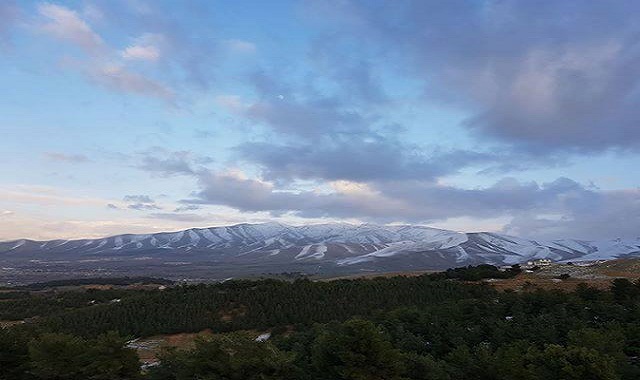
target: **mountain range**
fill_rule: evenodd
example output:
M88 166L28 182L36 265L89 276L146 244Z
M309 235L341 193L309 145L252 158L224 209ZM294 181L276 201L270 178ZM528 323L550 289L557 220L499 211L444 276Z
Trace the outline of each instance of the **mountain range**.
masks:
M341 223L294 226L277 223L262 223L206 228L196 228L175 232L148 234L126 234L97 239L36 241L25 239L0 243L0 280L20 282L20 277L68 277L72 275L159 275L167 277L206 280L271 273L296 272L325 275L438 269L483 263L498 265L509 265L544 258L556 261L588 261L640 256L640 238L633 240L592 241L569 239L546 241L525 239L496 233L464 233L413 225L356 225Z

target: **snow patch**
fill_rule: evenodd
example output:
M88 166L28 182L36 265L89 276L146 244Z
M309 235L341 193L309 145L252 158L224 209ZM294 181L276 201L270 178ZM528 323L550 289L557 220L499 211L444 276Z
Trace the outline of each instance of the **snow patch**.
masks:
M18 243L14 245L14 246L9 249L12 250L13 250L18 248L22 246L26 243L26 240L21 240L17 242Z

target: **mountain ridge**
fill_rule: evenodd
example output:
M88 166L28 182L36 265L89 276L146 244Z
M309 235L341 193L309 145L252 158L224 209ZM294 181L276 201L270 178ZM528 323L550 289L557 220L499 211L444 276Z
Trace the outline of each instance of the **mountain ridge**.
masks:
M640 256L640 239L593 241L573 239L534 240L490 232L478 232L466 233L415 225L390 225L331 223L294 226L274 222L255 224L244 223L235 225L145 234L124 234L95 239L54 240L44 241L21 239L0 243L0 263L1 267L40 268L44 270L61 267L125 271L135 268L134 274L160 274L153 270L172 267L191 273L191 269L205 277L224 275L240 276L251 274L300 271L306 273L355 273L365 271L388 271L440 269L451 267L484 263L496 265L511 265L537 259L549 259L556 261L604 260Z

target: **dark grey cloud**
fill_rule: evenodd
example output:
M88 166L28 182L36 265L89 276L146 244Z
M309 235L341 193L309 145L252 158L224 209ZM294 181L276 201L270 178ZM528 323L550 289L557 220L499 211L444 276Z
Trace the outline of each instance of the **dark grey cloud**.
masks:
M636 236L640 227L637 191L601 191L562 177L549 183L525 182L507 178L487 187L469 189L447 185L437 180L465 168L478 168L480 173L497 173L563 163L567 153L592 153L610 149L633 150L640 147L638 98L640 45L636 42L640 26L634 18L640 6L634 2L526 1L429 1L423 0L368 3L347 0L335 3L316 2L311 13L322 30L308 52L307 72L292 74L284 63L281 72L255 71L247 79L254 90L255 100L239 99L228 106L242 118L267 127L271 132L261 141L242 144L235 149L243 164L258 165L260 180L213 172L205 167L211 160L188 151L170 151L159 147L139 154L137 168L163 176L188 175L198 179L198 190L175 211L150 213L148 217L199 222L206 217L192 212L204 204L222 205L246 212L287 213L302 217L357 218L379 222L407 222L428 223L458 217L488 218L515 217L504 231L520 235L554 237L587 237ZM214 85L219 42L206 35L195 36L152 7L132 17L130 8L103 3L106 17L121 24L129 36L143 36L161 51L157 64L167 67L167 83L179 83L172 75L186 75L191 85L206 89ZM421 90L426 102L444 102L466 111L470 116L463 125L486 142L507 143L508 149L500 151L485 143L480 150L421 147L407 142L398 123L384 107L404 99L390 99L384 88L396 89L377 75L387 68ZM298 180L312 180L326 187L337 186L333 192L288 189ZM127 207L138 210L160 209L151 199L130 199ZM199 22L207 15L204 11L192 20ZM342 179L348 183L325 183ZM439 126L424 125L425 130Z
M585 187L574 181L567 178L559 178L552 182L540 184L533 181L524 183L511 178L506 178L487 188L465 189L449 186L427 184L416 181L407 181L400 183L383 183L377 187L383 194L394 199L403 199L410 203L416 208L418 215L438 219L463 216L486 217L508 216L518 212L529 211L537 213L543 213L566 212L597 201L599 196L597 191Z
M615 238L638 238L640 227L640 190L634 189L632 190L621 190L590 194L586 197L574 197L570 202L568 212L559 216L551 216L539 215L533 212L527 212L520 214L516 214L514 219L506 226L504 231L515 235L542 238L575 237L587 240L600 239L604 240Z
M340 85L339 91L326 91L312 81L300 81L293 84L284 79L290 76L277 70L273 71L262 70L250 73L247 79L255 90L258 100L248 105L231 105L231 110L253 122L264 125L283 137L298 140L316 140L321 137L330 138L371 134L380 122L380 117L367 106L368 102L357 104L347 87L335 79L327 78ZM322 71L310 69L309 76L317 79L322 77ZM338 71L350 70L346 68Z
M237 148L241 160L259 165L263 170L263 177L272 181L290 181L296 179L346 180L355 181L370 181L412 179L431 180L443 175L451 174L466 166L500 162L505 156L500 153L457 150L444 151L437 149L429 154L419 147L403 143L395 139L377 136L337 139L320 139L307 144L302 144L246 143Z
M315 98L307 100L300 100L290 97L279 98L275 96L271 99L264 99L253 104L242 111L243 115L253 121L267 125L277 132L295 137L311 139L328 134L337 135L341 134L346 135L365 133L372 122L368 117L352 109L346 109L338 99L327 97Z
M185 203L198 204L211 204L224 205L232 207L242 211L278 211L287 209L289 207L296 207L294 203L290 203L297 197L295 195L287 193L276 193L272 187L258 180L241 178L231 175L207 172L200 174L198 179L200 188L198 192L194 193L195 198L185 201Z
M110 203L105 206L109 209L111 209L116 210L120 208L114 204Z
M244 178L233 175L208 172L200 174L199 182L200 190L194 193L193 198L182 201L187 204L208 204L228 206L244 212L268 212L274 216L278 216L285 213L290 213L303 217L335 217L339 218L354 217L360 217L366 219L385 221L393 221L402 219L404 214L409 213L411 206L404 201L391 199L375 194L340 192L322 193L314 191L284 191L275 187L271 184L252 179Z
M467 109L475 115L466 122L467 127L478 135L511 143L522 149L533 152L565 151L594 152L610 149L639 149L640 145L640 109L636 106L640 100L640 46L637 38L640 28L635 16L640 10L640 3L632 1L601 2L567 1L439 1L409 0L380 4L376 6L355 1L347 1L331 7L313 2L311 15L315 15L316 20L327 20L325 28L386 50L385 63L406 68L410 77L423 83L425 96L430 100L445 101Z
M362 103L371 106L379 105L389 101L389 97L380 83L380 78L376 75L375 66L369 57L369 52L361 50L362 45L354 44L349 38L333 33L315 39L310 49L309 60L314 69L315 76L336 83L340 88L340 95L351 104Z
M586 238L636 237L640 222L640 191L605 191L582 185L568 178L559 178L549 183L521 182L508 177L486 188L466 189L418 180L390 181L369 186L352 184L329 193L314 191L284 191L267 182L244 178L233 175L208 172L200 174L199 181L200 190L194 193L192 199L184 200L185 204L204 204L223 205L245 212L268 212L273 215L290 214L302 217L356 218L376 222L432 223L458 217L485 218L514 217L512 222L505 227L505 232L527 236L547 238Z
M461 149L426 148L402 141L402 125L387 121L376 114L375 109L363 95L359 98L365 102L355 106L350 100L355 97L342 98L351 91L342 91L330 96L317 91L313 86L292 86L277 79L274 73L262 71L252 74L250 79L260 97L258 101L248 106L242 105L235 99L229 99L225 104L234 111L254 121L268 126L279 138L269 140L245 143L236 147L238 159L247 163L256 164L261 168L263 177L278 183L301 179L368 181L399 179L421 179L426 180L454 173L467 166L488 165L489 169L496 172L522 169L529 166L535 161L544 161L547 165L551 158L540 159L504 149L500 151L486 147L484 151L477 151ZM284 94L280 99L274 95L280 93ZM298 95L306 91L304 96Z

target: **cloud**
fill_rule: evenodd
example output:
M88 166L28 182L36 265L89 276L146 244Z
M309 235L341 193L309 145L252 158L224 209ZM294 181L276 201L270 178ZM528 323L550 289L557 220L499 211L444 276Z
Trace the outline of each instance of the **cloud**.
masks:
M371 184L346 181L334 181L330 191L310 190L282 190L270 182L247 178L237 173L224 173L204 172L199 174L199 189L191 199L183 200L185 204L206 204L227 206L243 212L269 212L273 216L287 215L306 218L351 218L382 223L397 222L420 223L444 222L453 218L493 219L507 217L512 219L504 228L505 232L540 238L608 238L618 236L635 238L640 227L640 191L604 191L584 186L570 179L561 177L553 181L540 184L535 182L521 182L511 178L506 178L484 188L469 189L418 180L394 181ZM556 216L557 221L548 222L548 215Z
M123 197L123 201L128 202L151 203L155 202L150 196L146 195L126 195Z
M170 220L182 222L201 222L206 221L211 219L210 217L203 215L196 214L190 213L152 213L146 216L150 217L148 218Z
M131 93L150 96L162 99L172 103L175 99L174 91L161 83L142 75L129 70L126 66L117 64L107 64L96 67L91 67L87 72L90 79L110 89L126 93Z
M366 100L358 106L339 95L331 96L306 86L293 86L277 79L273 73L258 71L249 77L260 99L252 103L236 95L217 96L216 102L230 111L269 128L272 133L266 141L255 141L239 144L235 149L238 161L259 166L263 179L280 183L299 179L325 180L376 181L410 179L434 180L439 177L456 173L466 167L475 166L486 172L505 172L543 165L558 164L558 156L548 154L543 157L503 147L499 149L486 143L482 151L459 148L442 148L436 145L427 147L406 142L398 125L377 114L377 105L382 99ZM284 94L282 99L273 95Z
M372 60L368 58L369 53L350 43L348 36L342 36L330 33L315 39L310 49L309 60L314 69L315 76L325 78L334 82L339 86L341 96L347 99L351 104L360 102L369 106L380 105L390 100L383 87Z
M202 207L198 205L183 205L185 206L180 206L174 209L174 212L178 212L193 211L201 209Z
M134 210L140 211L157 210L161 209L163 208L155 204L141 203L133 203L135 204L131 204L127 205L127 208Z
M299 179L368 181L410 179L432 180L438 177L455 173L464 167L486 165L482 169L497 172L516 170L541 164L547 165L559 161L554 155L547 155L543 158L503 147L499 150L486 143L483 151L458 148L454 149L435 146L426 147L406 142L398 123L391 122L377 112L379 102L384 102L382 93L377 99L368 99L361 93L361 104L353 104L352 91L346 91L347 97L341 90L335 95L329 95L313 87L303 85L293 86L286 82L278 79L274 73L258 71L251 74L249 79L259 97L257 101L251 102L236 95L217 96L216 102L231 112L268 127L271 132L266 141L255 141L239 144L235 149L239 161L256 165L260 168L264 179L277 182Z
M581 196L575 196L567 200L566 212L548 215L540 215L531 211L516 215L510 223L504 227L504 231L516 235L543 238L575 237L587 240L620 238L638 238L640 225L640 190L635 189L594 192Z
M109 209L117 210L120 209L119 207L114 204L110 203L109 203L105 206Z
M547 154L542 158L528 152L508 149L498 150L486 145L484 151L435 147L428 148L404 142L394 129L384 128L390 124L370 110L371 103L384 101L360 96L364 103L354 106L338 95L334 96L312 90L300 95L307 87L295 87L277 80L272 74L257 72L250 78L260 98L252 104L237 96L220 97L217 102L230 110L269 127L278 139L240 144L236 149L238 161L259 166L259 178L249 178L232 173L217 173L204 170L195 174L200 188L187 203L224 205L245 212L269 212L272 216L287 215L306 218L353 218L378 222L401 222L424 223L442 222L454 218L503 218L535 208L570 214L556 198L581 188L577 183L560 180L551 184L523 183L512 180L501 181L490 187L479 189L464 189L441 184L438 179L466 168L478 167L481 171L496 173L559 162L557 155ZM310 181L318 189L309 191L309 184L296 189L299 180ZM282 94L281 99L273 94Z
M92 30L90 26L82 19L77 12L63 6L49 3L43 3L38 6L38 12L47 20L38 26L41 31L59 39L68 41L82 48L90 54L96 54L105 48L104 42L100 36Z
M230 112L243 117L254 123L265 126L283 137L312 140L322 136L331 137L364 134L368 134L377 120L374 116L370 116L345 101L338 96L324 94L309 86L293 86L280 78L287 78L286 73L280 77L274 72L257 71L250 74L247 79L255 90L258 97L255 101L246 100L236 95L221 95L216 97L216 103Z
M334 183L336 190L331 192L311 191L284 191L279 189L272 183L248 178L237 173L224 173L204 172L199 174L200 191L194 193L194 198L184 202L190 204L209 204L229 206L238 210L251 212L268 211L275 215L288 212L305 217L356 217L376 219L383 219L390 221L421 218L428 219L429 217L411 204L409 200L389 197L368 185L345 181Z
M10 33L13 27L18 21L21 15L20 10L15 2L16 1L8 0L0 3L0 20L2 21L0 24L0 48L5 47L9 45Z
M45 152L45 156L48 160L55 161L73 163L83 163L91 161L87 156L80 154L70 154L58 152Z
M263 170L264 178L274 181L301 179L368 181L412 179L433 180L441 176L451 174L467 166L498 162L505 158L506 154L488 153L460 150L426 152L419 147L405 144L395 139L375 135L370 137L354 137L327 140L320 138L307 144L249 143L242 144L236 148L241 160L259 165Z
M195 198L187 203L213 204L229 206L242 211L247 211L282 210L289 199L289 195L284 193L273 193L273 186L266 183L230 173L225 173L219 174L211 172L207 172L199 174L198 178L201 190L195 193Z
M286 213L291 213L305 217L319 217L330 216L339 217L354 216L366 214L384 215L383 203L377 201L377 194L365 194L366 191L355 194L345 193L339 193L327 194L315 191L305 191L295 192L279 190L271 183L245 177L238 173L222 173L204 172L199 174L200 190L194 193L194 198L182 201L187 204L201 204L224 205L245 212L255 212L268 211L273 217ZM354 213L354 208L360 210ZM370 212L361 212L366 209Z
M310 139L315 138L327 133L334 134L348 134L361 133L367 130L368 121L366 117L355 111L341 108L341 104L335 99L325 98L314 99L310 101L296 101L289 98L269 100L265 99L252 104L242 111L243 115L251 120L268 125L277 132L293 136Z
M48 36L70 43L81 48L87 55L83 57L63 58L64 67L77 70L91 81L110 90L158 98L175 106L176 94L169 86L153 78L150 74L137 72L125 63L137 60L153 61L160 58L159 44L164 40L161 35L150 33L143 34L135 40L135 44L127 47L123 51L119 51L110 45L83 19L79 13L69 8L59 5L46 3L38 5L38 12L44 18L35 25L36 30L44 33ZM93 7L89 15L95 15L101 9Z
M255 44L247 41L235 39L230 39L225 42L228 48L233 52L245 54L251 54L255 53L257 49Z
M421 1L401 1L372 7L356 1L346 1L335 7L328 7L318 2L312 2L308 14L334 34L327 34L325 44L332 47L335 55L339 55L341 47L330 42L336 36L354 39L361 44L384 51L384 63L406 68L407 79L422 84L426 101L446 102L466 110L472 115L465 124L476 136L508 143L528 152L599 152L610 149L640 149L640 110L636 105L640 99L640 50L636 42L640 28L634 16L640 9L640 4L628 2L610 3L573 1L547 2L499 1L486 0L478 2L456 1L439 2Z
M160 56L159 50L153 46L145 46L133 45L128 47L122 52L122 56L124 59L135 60L142 60L153 61L157 60Z
M209 157L196 154L190 151L172 151L159 147L154 147L146 151L138 153L139 159L139 163L135 166L139 169L164 176L181 175L190 175L194 174L199 170L203 169L203 165L211 163L213 159Z
M133 45L148 46L153 46L157 48L160 54L155 63L164 80L175 88L191 87L200 90L209 90L216 79L216 72L224 55L224 40L213 37L221 34L212 27L213 11L212 7L202 6L198 4L189 4L182 7L179 16L173 10L158 2L145 3L141 8L137 6L133 7L111 2L103 2L100 7L105 19L127 33L134 33L139 36Z
M634 17L635 4L583 2L460 1L436 2L403 0L375 5L346 0L329 6L323 2L312 4L312 43L296 63L260 61L266 69L256 69L248 59L240 69L252 71L240 84L232 74L223 79L221 89L234 84L238 95L219 95L215 103L260 129L234 148L233 165L243 166L252 177L210 170L212 159L189 151L156 147L130 155L135 167L157 176L196 179L198 186L183 206L163 205L169 212L155 212L161 208L149 196L133 195L112 207L146 211L138 217L181 221L205 220L196 212L202 204L223 205L243 212L302 218L349 218L381 222L444 223L455 218L508 220L504 230L518 235L579 236L632 235L639 225L636 190L604 191L563 178L547 182L526 182L507 179L475 189L447 185L445 176L477 170L482 175L564 163L573 153L590 154L607 150L638 150L640 146L639 110L640 50L636 41L640 27ZM226 55L257 53L254 43L215 33L209 26L207 8L191 4L181 8L180 16L167 11L160 2L132 6L100 1L79 11L48 3L38 5L37 30L76 49L65 62L90 81L111 91L161 99L173 105L184 100L185 93L199 94L213 88ZM415 120L410 110L417 105L444 104L468 116L463 125L472 136L451 136L454 145L439 148L440 141L409 141L423 130L447 135L441 126L427 123L404 130L401 124ZM24 192L7 194L16 202L61 202L62 195ZM46 159L63 162L86 162L87 156L49 151ZM1 2L0 18L15 21L15 8ZM0 42L13 27L0 24ZM65 205L83 204L68 195ZM476 138L478 148L470 146L467 137ZM101 199L98 206L103 213L108 200Z
M156 61L161 58L161 50L160 46L166 44L164 36L157 34L147 33L135 39L134 43L126 48L120 53L123 58L127 60Z
M123 201L129 203L126 208L139 211L159 210L163 207L158 206L152 198L148 195L140 195L126 195L123 197Z
M277 97L281 99L287 98L293 96L293 87L283 78L287 78L286 73L282 72L275 72L264 70L258 70L250 73L247 79L249 84L253 86L260 97L265 98L275 98Z

